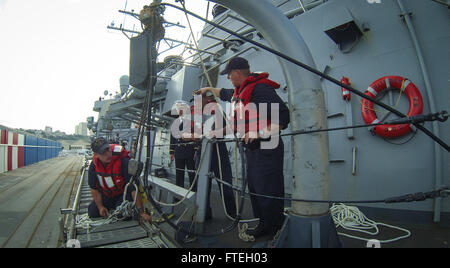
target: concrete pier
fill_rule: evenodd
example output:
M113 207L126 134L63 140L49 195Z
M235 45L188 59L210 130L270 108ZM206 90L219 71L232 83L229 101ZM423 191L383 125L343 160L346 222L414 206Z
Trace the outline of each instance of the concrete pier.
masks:
M0 174L0 247L13 248L54 248L59 246L58 242L60 239L60 229L58 223L58 219L60 216L60 209L69 207L69 201L75 182L80 175L80 171L83 164L83 159L80 155L54 158L12 171Z

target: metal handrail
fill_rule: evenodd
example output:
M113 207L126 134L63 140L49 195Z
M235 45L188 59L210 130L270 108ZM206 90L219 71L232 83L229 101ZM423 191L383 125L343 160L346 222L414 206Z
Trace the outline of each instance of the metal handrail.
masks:
M80 180L73 204L72 208L72 212L71 215L73 216L73 220L69 230L68 239L73 239L76 237L74 236L75 230L75 220L76 212L78 211L79 201L81 196L81 192L84 179L84 175L86 170L86 167L84 167L81 175Z

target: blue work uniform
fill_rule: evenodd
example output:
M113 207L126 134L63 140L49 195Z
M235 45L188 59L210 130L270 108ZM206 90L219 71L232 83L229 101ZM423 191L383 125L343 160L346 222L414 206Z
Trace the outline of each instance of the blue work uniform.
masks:
M262 223L275 229L281 227L284 221L284 201L267 197L262 197L265 196L284 197L284 177L283 173L284 151L283 139L279 138L279 142L277 147L273 149L261 149L259 139L247 145L243 144L245 153L247 160L247 176L249 192L264 196L256 196L251 195L251 201L253 212L255 217L260 219L260 224ZM251 95L250 103L254 103L259 111L259 104L266 103L268 110L267 119L271 121L271 103L279 103L279 124L283 129L287 127L290 121L290 116L288 107L277 94L274 87L266 84L256 84ZM231 102L234 94L234 89L221 89L220 94L221 100Z
M175 138L171 133L170 146L170 154L173 154L175 159L176 175L176 185L184 188L185 172L185 168L187 168L189 177L190 185L192 185L196 173L191 170L195 170L195 164L194 157L196 146L190 141L183 140L181 137ZM184 130L183 129L183 124L188 124L192 123L188 120L182 120L179 126L180 131ZM176 120L181 120L180 118Z

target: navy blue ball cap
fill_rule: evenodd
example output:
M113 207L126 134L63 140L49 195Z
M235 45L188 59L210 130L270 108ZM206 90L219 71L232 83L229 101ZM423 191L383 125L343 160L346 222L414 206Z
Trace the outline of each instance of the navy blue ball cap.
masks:
M92 151L98 154L103 154L107 148L110 148L110 144L103 138L101 137L96 139L92 142L91 147Z
M222 72L219 73L222 75L229 74L232 70L236 70L251 69L247 60L241 57L235 57L231 59L230 59L227 64L225 68Z

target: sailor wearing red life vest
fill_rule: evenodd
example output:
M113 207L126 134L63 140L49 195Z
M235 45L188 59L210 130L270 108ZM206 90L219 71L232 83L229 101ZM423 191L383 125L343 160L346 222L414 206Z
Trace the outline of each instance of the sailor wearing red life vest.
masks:
M251 202L254 216L260 219L258 226L253 230L248 230L247 234L257 237L264 235L274 235L284 222L284 201L264 196L284 197L284 180L283 169L284 145L279 135L280 131L286 128L290 121L289 109L275 91L280 85L268 79L269 73L254 74L250 72L250 67L247 59L236 57L229 61L221 75L227 75L236 89L204 88L198 90L197 94L203 94L207 92L213 92L216 96L220 96L221 100L231 102L234 106L231 117L234 131L239 134L243 141L247 160L247 175L249 191L259 196L251 195ZM263 146L263 139L278 137L277 144L268 150ZM278 118L272 118L271 104L275 104L278 109ZM225 130L214 130L209 136L222 137ZM261 103L266 105L267 110L263 112Z
M94 200L89 206L88 210L88 214L90 218L106 217L109 211L114 209L120 205L123 201L123 195L126 185L130 180L130 175L128 174L129 152L125 150L122 146L110 144L103 138L97 138L91 145L94 156L88 171L89 186ZM136 204L141 213L141 217L147 221L151 221L151 216L145 213L139 194L138 193ZM132 191L127 193L126 199L132 201L136 194L136 190L131 186Z

